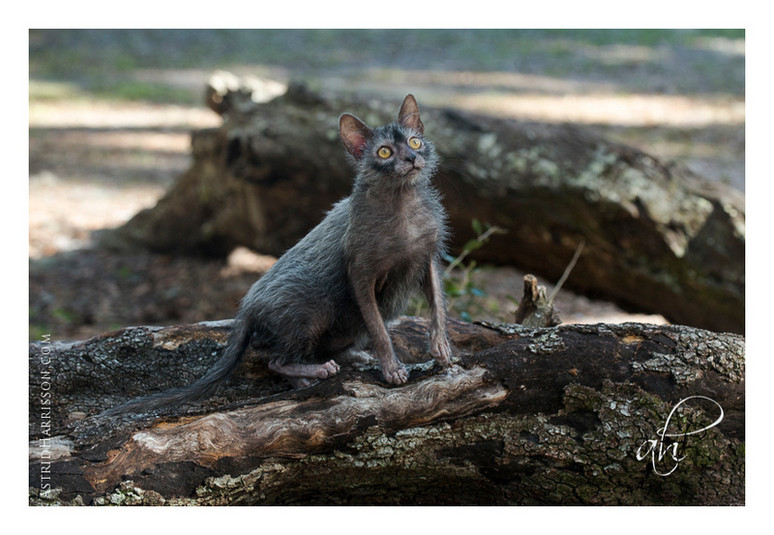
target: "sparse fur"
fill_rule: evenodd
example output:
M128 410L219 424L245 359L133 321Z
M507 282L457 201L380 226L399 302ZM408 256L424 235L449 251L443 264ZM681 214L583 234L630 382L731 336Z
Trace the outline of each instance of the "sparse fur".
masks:
M333 357L352 348L362 349L369 340L381 364L385 381L398 385L407 382L408 372L395 355L386 325L404 311L410 298L422 288L431 308L430 352L441 365L448 365L451 352L446 332L446 306L441 284L439 262L447 236L444 208L430 180L439 161L432 144L423 137L424 129L414 96L406 96L396 122L373 130L351 114L340 116L340 136L358 171L351 196L335 204L320 224L283 255L266 274L255 283L242 300L230 341L222 357L204 377L188 387L139 399L107 412L112 413L146 410L207 396L234 370L249 344L269 356L269 368L287 377L296 387L336 374L340 369Z

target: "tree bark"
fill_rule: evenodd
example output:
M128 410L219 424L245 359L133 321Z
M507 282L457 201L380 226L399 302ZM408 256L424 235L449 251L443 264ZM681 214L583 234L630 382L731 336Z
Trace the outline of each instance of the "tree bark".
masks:
M523 293L522 298L514 315L514 323L530 327L551 327L561 324L558 313L554 308L552 300L547 295L546 288L538 285L537 279L532 274L528 274L523 277Z
M404 317L391 330L397 353L410 369L409 383L395 388L384 383L374 360L342 362L342 374L301 390L291 390L281 379L268 373L262 356L251 351L235 375L212 399L158 413L107 420L94 415L131 397L190 383L216 360L230 329L230 321L171 327L131 327L81 342L45 341L30 344L30 504L626 504L744 504L744 339L739 335L714 333L684 326L622 325L570 325L534 329L517 325L449 322L455 355L453 368L441 371L427 353L427 320ZM663 427L681 435L707 427L700 434L664 438L660 450L653 447ZM720 407L725 412L719 424L712 427Z
M581 240L587 245L566 287L642 311L660 313L673 322L715 330L744 332L744 199L740 192L709 182L633 148L614 143L580 127L513 121L443 109L422 108L423 119L429 138L435 142L443 161L436 182L444 196L454 234L454 247L460 248L474 236L470 224L474 218L508 229L508 235L493 237L492 243L474 253L478 260L516 266L551 280L558 279ZM210 88L210 106L224 115L223 127L192 133L193 164L154 209L142 211L123 227L101 234L101 244L116 248L144 247L169 253L225 255L239 244L267 254L280 255L321 220L334 202L350 193L353 174L337 135L337 116L348 110L373 125L394 119L397 104L365 102L315 94L298 85L267 103L254 102L255 84L236 90L233 81Z

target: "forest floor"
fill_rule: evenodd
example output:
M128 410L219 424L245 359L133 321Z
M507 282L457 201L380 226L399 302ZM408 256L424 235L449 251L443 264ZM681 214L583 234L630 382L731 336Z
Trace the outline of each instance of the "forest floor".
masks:
M677 161L703 175L744 190L744 35L729 33L637 33L595 36L574 33L484 34L474 32L352 33L267 32L260 44L244 33L214 32L32 32L30 35L29 167L30 340L48 333L55 339L85 338L127 325L184 323L233 317L241 297L274 259L240 248L227 259L184 258L146 252L117 254L92 247L91 231L121 225L141 209L153 206L190 164L190 130L219 126L220 118L202 104L207 76L217 68L284 81L301 80L314 89L397 99L410 90L425 104L452 106L500 116L551 122L577 122L669 161ZM510 320L522 289L521 274L515 267L482 267L475 273L476 284L486 295L471 303L454 303L457 314L463 309L475 319ZM556 303L564 322L666 321L661 316L626 312L610 304L561 291ZM391 57L377 61L368 55L373 39L393 44ZM239 48L251 58L211 52ZM210 55L197 54L197 47L207 45ZM163 60L152 51L164 46ZM291 52L300 48L317 52Z

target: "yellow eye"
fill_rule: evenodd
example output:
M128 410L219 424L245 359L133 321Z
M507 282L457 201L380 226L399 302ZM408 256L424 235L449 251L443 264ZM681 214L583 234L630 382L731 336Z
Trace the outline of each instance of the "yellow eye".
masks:
M415 137L411 137L413 138L409 139L408 144L412 149L418 149L422 146L422 142L419 138Z
M389 158L391 156L392 152L388 147L381 147L378 151L377 153L380 158L385 159Z

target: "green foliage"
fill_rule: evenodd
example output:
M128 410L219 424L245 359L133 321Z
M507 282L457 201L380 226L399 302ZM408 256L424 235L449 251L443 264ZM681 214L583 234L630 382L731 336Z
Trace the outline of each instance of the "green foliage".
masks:
M493 235L507 233L502 228L481 222L474 218L471 225L476 236L465 244L458 256L445 255L443 259L450 263L444 272L444 288L449 304L449 309L465 321L472 321L474 317L488 311L484 299L487 295L486 291L480 286L478 279L481 269L475 260L465 261L468 256L485 245ZM418 298L412 303L411 311L415 315L421 315L426 309L423 301Z
M122 80L117 83L99 85L94 84L91 89L95 96L111 100L142 101L164 103L184 103L191 104L198 103L201 97L198 93L182 88L173 87L162 83L156 83L131 80Z
M43 336L51 332L51 329L45 325L32 323L29 327L29 342L40 341L43 337Z
M77 319L77 315L72 311L62 307L57 307L52 311L52 315L56 320L65 324L72 324L76 323Z

